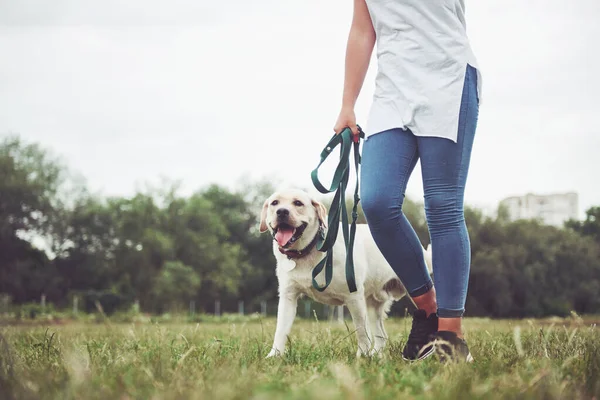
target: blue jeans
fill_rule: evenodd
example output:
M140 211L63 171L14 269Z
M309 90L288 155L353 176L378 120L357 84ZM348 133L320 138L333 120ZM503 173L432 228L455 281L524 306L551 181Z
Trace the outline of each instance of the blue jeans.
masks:
M402 210L407 182L419 158L421 162L425 209L432 248L433 268L436 290L439 317L451 318L463 316L467 292L471 258L470 243L464 217L464 194L479 111L477 92L477 71L468 65L461 102L457 143L444 138L432 137L417 137L409 130L393 129L370 136L364 143L361 176L361 196L362 206L371 232L378 247L405 286L411 297L422 295L431 289L433 285L425 264L421 243Z

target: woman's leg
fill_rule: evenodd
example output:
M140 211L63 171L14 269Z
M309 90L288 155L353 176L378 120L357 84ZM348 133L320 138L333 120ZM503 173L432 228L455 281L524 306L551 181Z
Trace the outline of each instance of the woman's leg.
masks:
M464 217L464 194L471 154L478 118L477 80L475 68L468 66L465 81L460 112L458 138L457 143L442 138L428 137L418 137L418 146L421 163L425 196L425 208L433 252L433 266L438 308L439 331L452 331L461 336L461 318L463 314L467 291L471 258L470 243Z
M425 263L422 244L402 211L402 207L407 183L418 159L417 138L409 131L394 129L371 136L366 142L363 149L361 194L363 209L372 235L379 249L403 283L418 309L414 314L410 333L404 346L402 353L404 360L414 360L426 358L432 354L434 349L430 342L430 338L438 329L437 306L432 282Z
M398 129L392 129L369 137L364 144L361 167L361 203L372 235L379 249L403 283L411 297L418 298L429 292L433 285L425 263L421 242L402 211L402 207L407 183L418 159L417 138L409 131ZM426 307L430 309L428 313L435 313L435 301Z

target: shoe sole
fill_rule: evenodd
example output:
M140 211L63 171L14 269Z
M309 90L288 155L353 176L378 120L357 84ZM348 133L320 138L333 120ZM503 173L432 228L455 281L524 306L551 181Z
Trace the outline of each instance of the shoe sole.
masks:
M413 359L409 359L402 356L402 358L404 361L413 362L423 360L431 356L435 351L435 346L431 346L433 347L426 353L422 354L419 358Z

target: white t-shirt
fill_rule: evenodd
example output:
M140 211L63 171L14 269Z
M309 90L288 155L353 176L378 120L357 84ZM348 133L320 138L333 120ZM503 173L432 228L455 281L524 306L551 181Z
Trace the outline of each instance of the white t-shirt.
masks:
M466 33L464 0L366 0L377 39L377 51L378 69L375 92L365 130L367 136L394 128L410 129L416 136L430 136L446 138L457 142L459 113L467 63L478 70L478 92L481 99L481 76Z

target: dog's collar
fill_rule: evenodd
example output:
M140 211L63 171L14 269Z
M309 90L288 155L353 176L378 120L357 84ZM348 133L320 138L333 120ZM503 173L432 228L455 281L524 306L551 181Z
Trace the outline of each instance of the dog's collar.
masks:
M286 249L280 246L278 246L279 253L286 255L288 259L296 259L301 258L308 254L317 243L320 238L324 238L324 228L321 222L319 220L319 228L315 236L309 244L304 248L300 250L290 249Z

